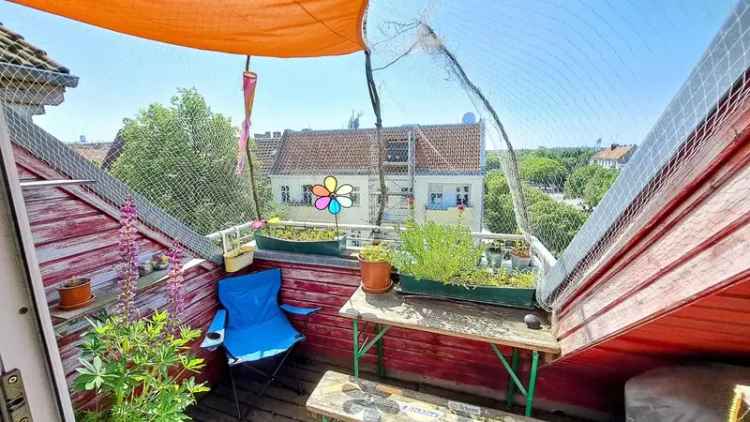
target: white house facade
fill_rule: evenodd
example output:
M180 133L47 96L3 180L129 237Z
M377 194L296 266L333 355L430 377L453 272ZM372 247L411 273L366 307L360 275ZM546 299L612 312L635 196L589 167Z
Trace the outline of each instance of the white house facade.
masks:
M388 200L383 219L385 223L402 223L412 217L420 222L462 223L470 226L473 231L481 231L483 204L484 128L482 122L473 124L410 126L383 128L386 181ZM324 131L285 131L273 156L273 163L268 165L274 201L287 206L289 220L299 221L332 222L333 218L329 213L316 210L313 206L312 186L322 183L324 176L335 176L341 184L353 185L353 205L339 214L338 223L353 224L371 224L375 220L379 204L379 180L377 170L378 149L374 129L347 129Z

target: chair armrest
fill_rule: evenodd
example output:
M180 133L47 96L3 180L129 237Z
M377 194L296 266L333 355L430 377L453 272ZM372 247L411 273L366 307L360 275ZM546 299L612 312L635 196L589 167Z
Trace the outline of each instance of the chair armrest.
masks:
M213 350L222 345L224 338L224 332L226 321L226 310L220 308L215 314L213 320L209 326L205 337L200 347L209 350Z
M303 316L307 316L320 310L320 307L301 307L285 304L280 304L280 308L289 313Z

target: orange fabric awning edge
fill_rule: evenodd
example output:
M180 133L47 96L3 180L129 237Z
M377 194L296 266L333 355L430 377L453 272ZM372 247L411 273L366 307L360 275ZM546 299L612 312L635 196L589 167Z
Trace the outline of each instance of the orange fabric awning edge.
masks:
M311 57L349 54L366 48L363 32L363 22L368 0L217 0L211 1L197 0L12 0L12 2L118 32L167 43L207 50L247 55L289 58L294 57Z

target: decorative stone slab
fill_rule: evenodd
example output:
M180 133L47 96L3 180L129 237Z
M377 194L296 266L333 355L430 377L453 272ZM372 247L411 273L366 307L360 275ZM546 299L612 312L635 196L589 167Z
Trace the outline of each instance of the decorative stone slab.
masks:
M464 422L468 421L505 422L530 422L538 420L501 411L449 400L426 394L360 379L356 384L353 377L333 371L327 371L322 378L308 399L306 406L309 411L341 421L350 422L411 422L416 421L433 422Z

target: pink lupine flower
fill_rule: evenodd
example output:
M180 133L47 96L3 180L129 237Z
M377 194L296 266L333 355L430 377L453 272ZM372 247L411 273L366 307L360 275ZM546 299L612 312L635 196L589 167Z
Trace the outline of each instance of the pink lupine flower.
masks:
M177 330L179 326L181 315L184 310L184 299L182 289L182 285L184 280L183 276L182 263L183 254L181 249L178 245L174 244L167 254L169 258L169 269L167 285L169 300L169 308L170 320L172 329Z
M134 301L135 297L136 283L139 276L138 267L138 246L136 240L138 231L135 225L137 221L137 209L131 197L128 197L120 208L120 221L121 227L119 230L119 250L122 261L119 271L120 273L119 285L120 291L119 299L121 311L127 320L132 320L135 316L135 306Z

